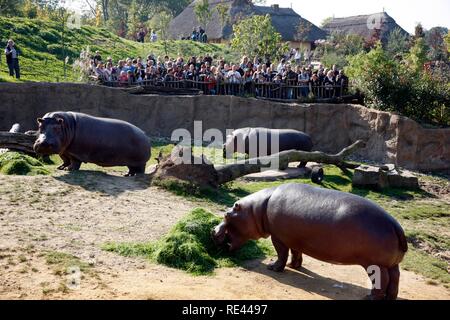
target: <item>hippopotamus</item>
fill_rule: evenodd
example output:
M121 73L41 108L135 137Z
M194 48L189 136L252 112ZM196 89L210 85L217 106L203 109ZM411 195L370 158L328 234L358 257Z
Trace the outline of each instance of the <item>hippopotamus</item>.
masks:
M240 248L250 239L266 238L270 236L278 256L277 260L268 266L270 270L281 272L285 269L290 249L292 254L292 260L288 266L297 270L302 264L302 253L319 260L335 264L358 265L364 267L369 276L379 267L379 286L374 286L369 297L373 299L397 299L400 273L399 264L407 251L407 242L402 228L396 220L375 203L355 195L333 190L329 190L302 184L290 183L256 192L236 202L233 208L226 212L223 222L212 231L212 237L217 246L225 247L232 252Z
M120 120L94 117L86 114L74 112L54 112L46 114L43 118L36 119L39 125L38 137L34 145L35 152L42 155L59 154L64 163L57 169L75 171L79 170L81 163L93 163L103 167L120 166L125 166L129 168L128 176L144 173L146 165L151 155L151 145L150 140L142 130L127 122Z
M223 158L230 158L236 152L248 154L253 158L270 155L281 151L292 150L311 151L313 147L313 144L310 136L303 132L291 129L271 129L257 127L259 128L243 128L233 131L232 134L227 136L227 140L223 146ZM279 138L279 150L271 150L272 138L278 136ZM263 141L267 141L267 152L262 152L259 142L262 136L268 137ZM256 142L255 149L258 146L257 154L251 154L253 150L250 145L250 142L255 144ZM304 167L308 163L302 162L298 167Z

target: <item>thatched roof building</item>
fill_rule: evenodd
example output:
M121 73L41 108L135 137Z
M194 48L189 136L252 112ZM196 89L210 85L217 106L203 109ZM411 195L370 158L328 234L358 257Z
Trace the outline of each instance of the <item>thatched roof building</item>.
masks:
M356 34L361 36L368 40L373 36L375 29L380 29L380 35L383 42L387 41L390 33L398 27L404 35L409 35L409 33L399 26L394 19L385 12L368 15L362 15L340 18L332 18L327 22L326 22L322 28L329 33L334 32L341 32L347 34Z
M292 8L281 8L277 5L267 6L259 6L255 5L249 0L209 0L210 11L212 12L212 19L205 28L209 40L216 42L230 39L233 31L232 28L233 24L243 18L253 15L264 15L268 14L272 17L272 22L277 31L282 35L284 41L304 43L326 38L326 33L321 29L299 15ZM193 1L181 14L174 18L169 27L169 32L172 38L177 39L190 36L193 29L200 25L195 14L194 8L197 1ZM218 4L222 4L228 7L228 20L223 26L216 8ZM302 32L298 32L300 26Z

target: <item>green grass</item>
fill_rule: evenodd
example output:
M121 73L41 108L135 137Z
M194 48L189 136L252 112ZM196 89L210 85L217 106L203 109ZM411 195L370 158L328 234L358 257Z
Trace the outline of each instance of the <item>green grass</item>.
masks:
M124 256L144 256L155 262L175 268L183 270L194 275L206 275L210 274L218 267L230 267L239 265L246 261L264 257L267 255L273 255L274 252L271 246L266 240L254 241L250 241L243 247L232 255L216 247L213 242L211 236L211 232L215 226L220 223L222 219L203 209L197 208L187 215L175 225L165 237L158 241L146 243L107 243L102 248L107 251L114 252Z
M156 56L162 56L166 55L164 42L148 43L140 43L121 38L105 29L88 26L84 26L79 29L65 29L65 53L62 49L62 28L57 22L34 19L0 17L0 40L4 48L9 37L13 39L22 52L20 59L22 81L42 81L47 82L70 81L77 81L78 77L70 65L88 45L93 53L98 49L105 60L109 55L116 61L129 57L133 58L139 56L143 58L152 53ZM185 57L204 55L208 53L214 56L237 61L238 57L226 46L215 44L204 44L187 41L167 41L168 55L174 58L179 54ZM3 54L0 64L0 82L17 82L9 76L5 59ZM64 80L63 60L67 55L69 59L69 66L67 66L67 76Z
M0 155L0 173L7 175L46 175L51 172L46 168L42 162L30 156L17 152L6 152Z
M91 267L89 264L82 261L78 258L70 254L54 251L49 251L45 253L45 260L47 264L53 267L54 274L62 276L69 273L70 268L74 268L75 267L79 268L81 272L87 273L91 272Z

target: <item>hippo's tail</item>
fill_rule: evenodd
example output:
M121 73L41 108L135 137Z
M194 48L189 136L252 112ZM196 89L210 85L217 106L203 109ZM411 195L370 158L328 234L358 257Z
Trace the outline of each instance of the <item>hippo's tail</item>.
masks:
M395 232L397 236L398 237L400 250L405 253L408 251L408 248L406 236L405 237L404 231L397 221L395 221L394 226Z

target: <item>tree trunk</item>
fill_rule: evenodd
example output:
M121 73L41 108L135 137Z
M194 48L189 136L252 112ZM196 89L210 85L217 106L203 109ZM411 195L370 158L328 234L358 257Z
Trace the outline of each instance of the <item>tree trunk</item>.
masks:
M295 150L284 151L273 155L240 161L230 165L216 166L215 168L218 173L219 180L219 184L222 184L231 181L248 174L260 172L262 168L269 167L271 162L278 161L281 169L286 168L290 162L315 162L335 165L343 170L348 169L354 169L360 165L348 163L344 160L357 149L365 147L366 144L363 141L360 140L342 150L338 153L334 155L327 154L320 151L310 152Z
M35 154L34 149L33 151L33 146L36 140L36 136L19 133L4 132L0 132L0 148L4 148L23 152L31 154Z
M287 168L290 162L316 162L335 165L344 170L348 168L355 168L359 166L345 162L345 158L357 149L365 146L364 142L360 140L350 146L345 148L337 154L332 155L321 152L309 152L293 150L283 152L269 156L246 160L227 165L213 166L203 159L197 162L202 164L185 164L180 155L191 153L191 148L179 147L178 152L174 152L166 158L160 160L153 176L160 180L169 179L177 179L201 186L217 186L232 181L248 174L260 172L262 168L270 167L272 161L278 161L280 169Z

